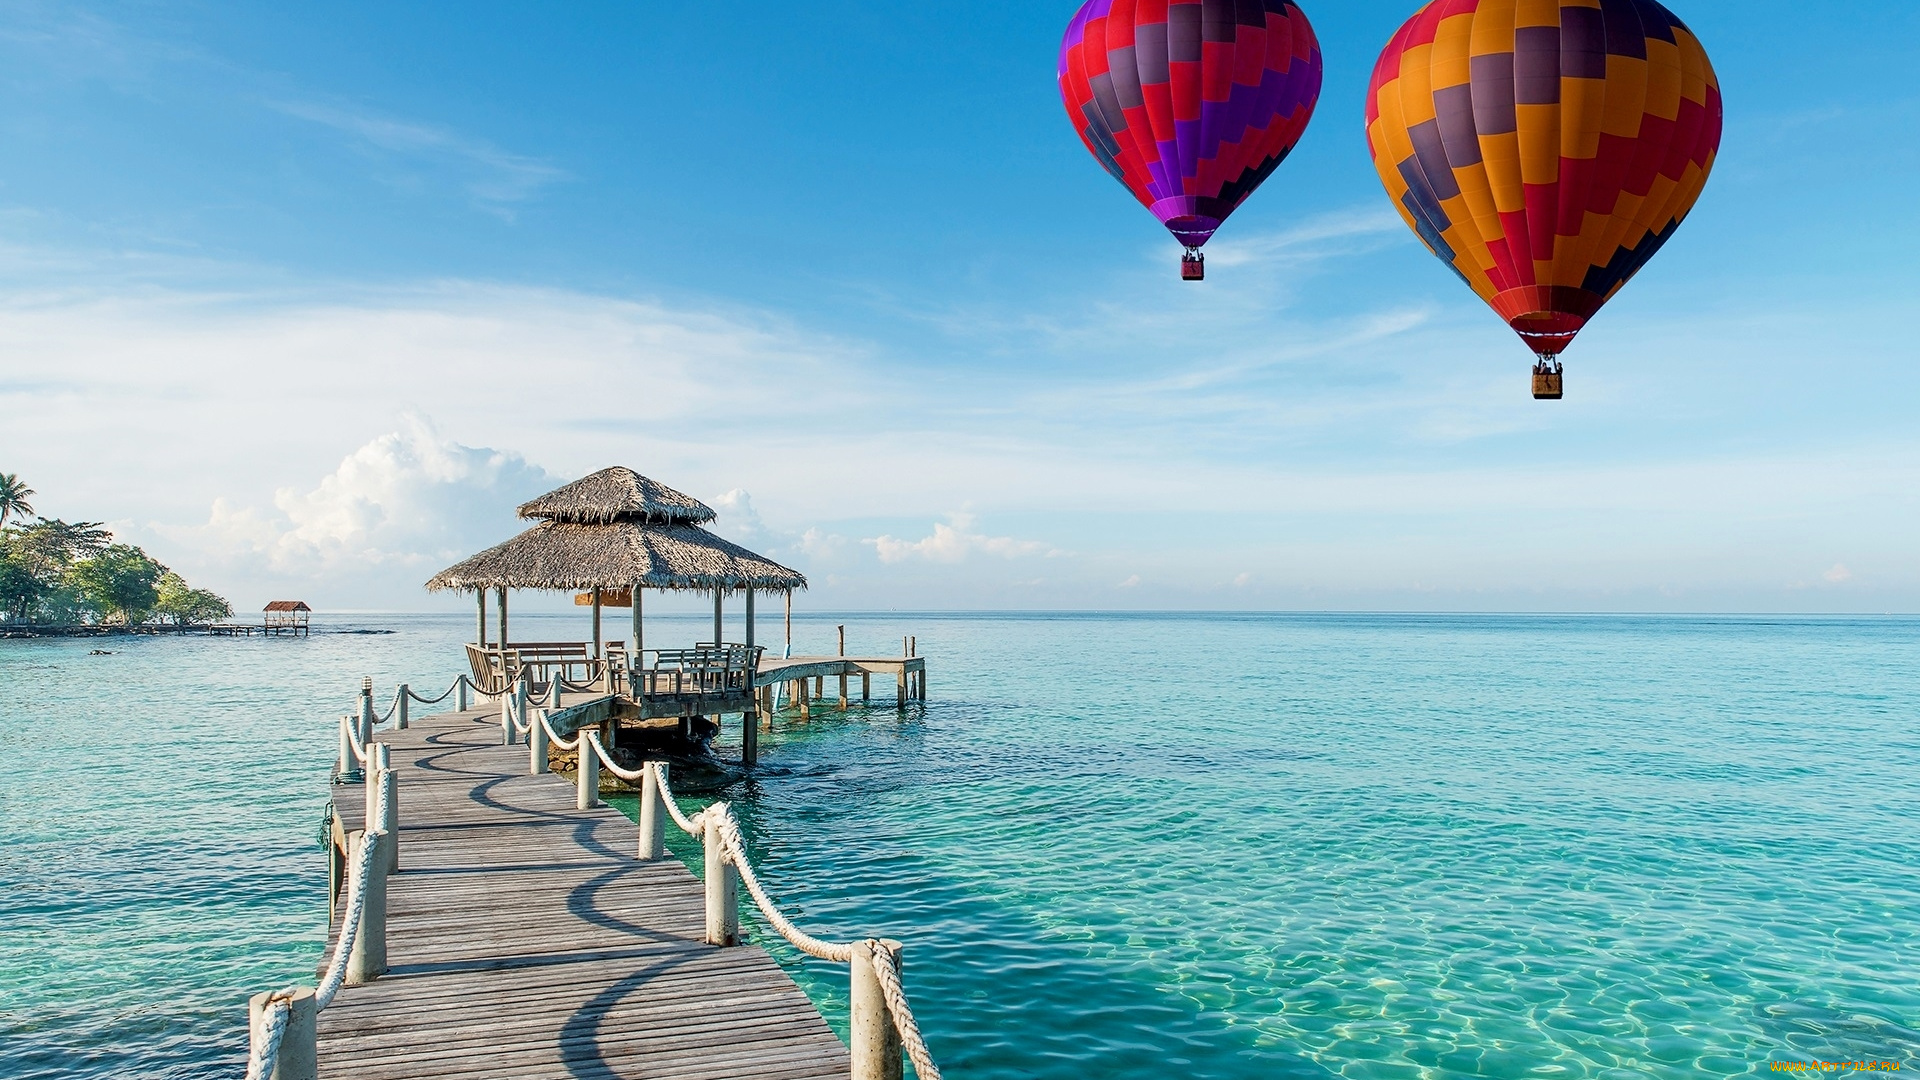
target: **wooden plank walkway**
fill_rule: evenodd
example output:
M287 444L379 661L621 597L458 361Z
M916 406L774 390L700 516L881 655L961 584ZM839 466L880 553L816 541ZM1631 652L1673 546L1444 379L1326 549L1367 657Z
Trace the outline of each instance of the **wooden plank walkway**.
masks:
M639 862L637 827L616 809L577 810L573 785L554 775L527 775L527 746L501 746L497 704L478 709L415 721L408 730L382 732L399 784L400 872L388 879L388 973L369 985L346 987L318 1019L319 1074L331 1077L397 1078L485 1076L707 1080L738 1077L843 1078L851 1073L848 1051L790 977L757 945L719 948L705 944L702 885L679 861ZM361 786L334 788L340 827L360 829L365 805Z

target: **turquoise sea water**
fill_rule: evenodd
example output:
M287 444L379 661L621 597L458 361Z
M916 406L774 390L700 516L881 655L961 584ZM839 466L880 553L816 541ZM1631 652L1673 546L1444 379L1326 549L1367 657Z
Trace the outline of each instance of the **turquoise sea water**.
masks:
M911 632L930 659L931 702L898 715L885 685L873 710L780 722L753 779L681 771L687 794L733 800L766 881L806 928L829 938L881 933L907 942L908 990L949 1077L1685 1077L1770 1072L1770 1061L1897 1061L1920 1068L1920 619L1336 616L887 616L798 620L799 651L822 648L846 621L851 651L892 651ZM323 946L325 868L317 843L334 727L362 675L442 689L455 673L464 619L417 616L333 620L313 639L0 642L0 1076L233 1077L241 1068L246 994L309 976ZM832 1018L845 1010L845 975L760 934ZM515 628L543 637L579 634L577 621L520 616ZM650 642L705 635L691 618L649 633Z

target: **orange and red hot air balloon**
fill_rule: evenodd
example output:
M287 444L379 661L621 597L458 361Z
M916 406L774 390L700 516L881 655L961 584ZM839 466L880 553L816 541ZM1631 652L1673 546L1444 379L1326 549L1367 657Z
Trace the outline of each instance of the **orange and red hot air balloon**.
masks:
M1369 147L1382 180L1404 219L1433 253L1449 265L1537 353L1533 391L1538 398L1561 397L1560 354L1589 320L1669 239L1701 193L1715 160L1723 126L1719 85L1704 49L1684 23L1655 0L1432 0L1401 27L1379 58L1370 87L1366 113Z

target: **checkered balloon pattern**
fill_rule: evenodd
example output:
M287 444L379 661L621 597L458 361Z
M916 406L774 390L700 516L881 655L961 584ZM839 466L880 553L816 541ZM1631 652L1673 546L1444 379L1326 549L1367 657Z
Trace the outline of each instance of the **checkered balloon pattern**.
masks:
M1313 31L1302 11L1290 0L1088 0L1069 23L1060 54L1057 79L1071 122L1094 157L1190 249L1204 245L1218 227L1285 159L1305 131L1322 87L1322 57Z
M1370 84L1366 113L1369 146L1381 179L1409 227L1543 358L1557 356L1596 312L1666 243L1699 197L1714 163L1722 132L1722 103L1716 77L1702 46L1685 24L1655 0L1432 0L1399 29L1380 57Z

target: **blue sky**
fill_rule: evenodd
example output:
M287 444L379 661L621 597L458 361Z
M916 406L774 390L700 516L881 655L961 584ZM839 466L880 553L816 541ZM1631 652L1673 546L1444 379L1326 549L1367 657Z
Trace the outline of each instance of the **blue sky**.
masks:
M1525 349L1393 217L1367 160L1360 116L1367 72L1411 3L1308 4L1327 58L1326 92L1301 148L1210 246L1210 281L1179 283L1174 242L1084 153L1057 103L1052 64L1071 5L332 4L314 7L172 3L0 5L0 470L24 474L45 513L100 518L244 607L290 591L333 607L431 608L417 584L448 561L511 534L516 500L606 464L626 463L720 506L722 529L809 572L816 607L1920 611L1920 462L1913 346L1919 103L1907 75L1920 12L1910 5L1691 1L1675 7L1708 45L1728 103L1722 158L1694 217L1570 350L1567 402L1528 398Z

